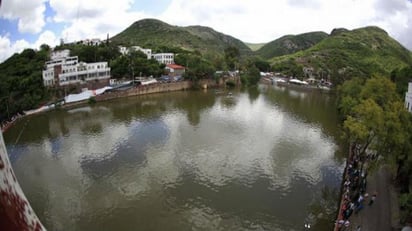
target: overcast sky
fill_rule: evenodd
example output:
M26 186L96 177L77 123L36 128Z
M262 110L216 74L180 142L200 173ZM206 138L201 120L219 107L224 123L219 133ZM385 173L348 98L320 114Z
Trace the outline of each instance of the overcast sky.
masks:
M196 25L208 26L218 31L235 37L245 42L260 43L268 42L287 34L296 34L314 31L322 31L330 33L332 29L341 27L352 29L372 25L379 26L412 51L412 0L82 0L0 0L0 63L14 53L19 52L28 47L37 48L44 43L54 46L59 43L61 38L68 42L89 38L106 38L108 32L111 37L126 28L135 21L145 18L156 18L170 24L179 26Z

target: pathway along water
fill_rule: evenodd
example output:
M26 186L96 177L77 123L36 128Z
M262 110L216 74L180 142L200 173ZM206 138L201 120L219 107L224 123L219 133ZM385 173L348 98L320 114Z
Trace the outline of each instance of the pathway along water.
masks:
M315 92L304 92L267 86L234 93L230 96L214 94L215 91L177 92L128 98L67 110L60 110L31 117L17 143L14 143L26 122L27 117L19 121L4 135L12 164L21 185L32 206L47 229L52 230L243 230L302 230L305 223L310 223L313 230L332 230L337 201L333 196L339 189L343 168L343 159L338 156L339 147L335 141L338 136L337 123L333 97ZM325 216L331 211L332 217Z
M398 221L395 220L399 217L398 212L398 207L396 192L395 192L390 168L387 166L383 166L368 173L368 165L373 162L377 161L376 155L372 154L362 154L354 145L349 148L349 157L345 168L344 177L344 182L342 186L342 197L335 227L335 231L360 229L365 230L384 231L397 229ZM376 197L379 197L379 203L375 203Z

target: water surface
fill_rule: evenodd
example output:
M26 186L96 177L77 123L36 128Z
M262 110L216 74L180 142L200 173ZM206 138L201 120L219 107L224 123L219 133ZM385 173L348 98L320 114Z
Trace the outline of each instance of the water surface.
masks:
M32 206L48 230L270 230L302 230L304 222L317 222L311 215L313 204L322 199L320 191L326 187L334 189L339 187L342 171L342 161L336 155L339 149L337 142L337 121L333 96L312 92L305 92L282 88L263 86L245 91L233 91L233 95L216 94L213 90L178 92L127 98L66 110L59 110L22 119L4 135L11 160L18 179Z

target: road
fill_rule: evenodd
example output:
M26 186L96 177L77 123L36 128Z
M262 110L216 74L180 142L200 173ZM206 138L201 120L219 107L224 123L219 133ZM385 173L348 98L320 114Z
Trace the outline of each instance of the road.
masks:
M386 167L380 167L379 170L370 173L367 179L368 181L366 191L369 195L368 199L366 199L364 208L357 214L353 214L350 219L351 224L350 226L351 230L356 230L357 225L361 225L361 231L388 231L397 230L392 228L396 223L397 211L397 199L390 170ZM377 195L375 202L370 206L368 204L371 196L375 191Z

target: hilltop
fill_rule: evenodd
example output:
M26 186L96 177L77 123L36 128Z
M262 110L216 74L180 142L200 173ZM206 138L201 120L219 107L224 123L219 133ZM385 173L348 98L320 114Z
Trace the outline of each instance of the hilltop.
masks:
M328 37L328 34L324 32L308 32L310 33L305 33L297 35L286 35L280 38L266 44L256 51L255 53L265 59L269 59L275 57L294 53L303 50L307 49L318 43L327 37Z
M396 69L406 67L412 65L412 53L398 42L389 36L387 32L377 27L371 26L352 30L340 29L333 30L331 34L310 48L295 53L272 58L270 60L271 64L279 66L292 62L301 67L305 67L310 70L316 76L332 76L338 83L353 76L366 77L376 74L389 75L390 72Z
M152 48L155 52L176 51L175 53L182 51L196 52L213 63L214 57L224 57L224 50L230 47L235 47L244 58L258 57L270 63L275 70L298 76L308 75L321 78L327 76L333 78L337 84L350 76L369 76L373 74L387 75L395 69L401 68L412 65L412 53L387 34L387 32L377 27L372 26L351 30L340 28L335 29L329 34L320 31L303 33L296 35L287 35L266 44L248 44L231 36L218 32L211 28L202 26L189 26L185 27L173 26L156 19L144 19L135 22L130 26L115 36L111 40L114 44L131 45L138 45L143 47Z
M398 85L398 92L405 93L404 85L409 79L409 73L412 66L412 53L380 28L371 26L352 30L342 28L334 29L329 35L323 32L312 32L296 35L287 35L266 44L254 52L242 41L233 37L216 31L209 27L197 26L189 26L185 27L173 26L155 19L145 19L136 22L111 39L111 43L98 46L90 46L79 44L65 44L55 48L62 49L71 49L73 55L86 62L109 61L113 78L132 77L133 71L149 76L159 76L163 69L155 60L147 60L143 54L136 54L131 58L122 56L118 50L116 45L138 45L146 48L150 48L155 52L175 52L175 63L190 67L186 73L191 78L209 78L213 76L216 70L232 70L238 67L242 72L242 78L246 81L252 81L259 80L259 71L273 71L301 78L306 77L327 78L337 85L353 77L369 78L374 75L390 76ZM23 110L29 109L48 101L56 92L50 91L43 86L41 74L45 61L49 59L51 48L43 44L39 50L27 49L20 53L14 55L0 64L0 112L0 120Z
M211 28L202 26L186 26L188 27L173 26L159 20L153 19L145 19L137 21L123 31L111 38L111 42L124 45L138 45L144 47L155 49L166 47L180 48L189 51L198 51L203 54L208 53L212 53L223 54L224 49L232 46L237 48L242 55L251 54L251 49L238 39L233 37L216 31Z

